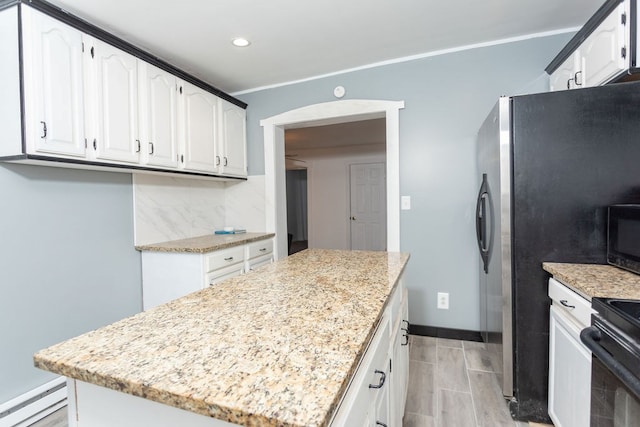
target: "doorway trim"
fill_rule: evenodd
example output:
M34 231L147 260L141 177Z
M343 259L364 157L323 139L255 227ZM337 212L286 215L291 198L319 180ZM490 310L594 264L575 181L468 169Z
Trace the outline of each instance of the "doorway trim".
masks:
M399 110L404 108L404 101L364 100L340 100L311 105L288 111L259 121L264 133L265 180L265 207L266 231L276 233L274 255L277 260L288 255L287 242L285 160L284 134L286 129L343 123L384 117L386 121L387 225L387 251L400 251L399 133Z

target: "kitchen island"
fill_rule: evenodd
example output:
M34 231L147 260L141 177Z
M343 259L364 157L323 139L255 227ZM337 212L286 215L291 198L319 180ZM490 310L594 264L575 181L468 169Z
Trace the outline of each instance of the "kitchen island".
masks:
M38 352L34 357L35 366L68 377L71 425L85 426L110 425L168 425L217 426L233 425L260 426L326 426L331 424L343 399L357 406L362 399L353 396L354 380L361 376L359 365L369 355L374 337L378 347L386 341L384 356L396 354L391 336L398 333L399 315L403 271L409 258L408 254L356 251L307 250L244 275L236 277Z

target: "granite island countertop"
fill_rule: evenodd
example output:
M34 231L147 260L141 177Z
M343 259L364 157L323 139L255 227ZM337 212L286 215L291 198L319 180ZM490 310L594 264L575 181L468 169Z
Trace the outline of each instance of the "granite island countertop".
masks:
M306 250L262 268L258 271L237 277L40 351L34 357L35 366L58 374L241 425L264 426L327 426L374 332L388 299L408 261L409 254L358 251Z
M590 301L593 297L608 298L633 299L640 300L640 275L609 265L559 263L543 262L543 269L551 274L558 280L585 298Z
M252 233L230 234L212 234L190 238L175 240L144 245L134 246L137 251L163 252L200 253L206 253L270 238L274 237L275 233L262 233L250 232Z

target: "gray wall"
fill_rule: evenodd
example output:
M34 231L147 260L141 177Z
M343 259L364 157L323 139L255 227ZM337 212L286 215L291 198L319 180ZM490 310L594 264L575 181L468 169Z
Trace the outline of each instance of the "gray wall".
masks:
M0 402L7 401L56 377L33 367L32 356L37 350L140 311L141 307L141 280L140 257L133 244L133 205L131 175L0 163Z
M478 180L475 161L475 136L482 122L500 95L509 95L546 90L548 82L544 69L573 34L564 34L469 50L373 68L286 86L239 95L248 105L248 146L249 173L256 176L264 173L263 135L259 120L303 106L335 100L332 94L335 86L344 85L347 99L405 100L405 109L400 111L400 178L401 194L412 196L412 210L401 212L401 249L412 256L406 271L411 323L474 330L479 330L478 257L476 251L474 213ZM436 295L438 291L450 292L450 310L436 310ZM294 60L282 66L296 66Z

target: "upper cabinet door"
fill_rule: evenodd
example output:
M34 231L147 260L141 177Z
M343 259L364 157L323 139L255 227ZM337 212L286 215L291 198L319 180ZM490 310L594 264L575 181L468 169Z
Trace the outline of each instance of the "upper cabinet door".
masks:
M141 144L139 139L138 118L138 85L137 58L112 46L97 40L93 40L91 51L95 80L93 98L96 134L92 142L96 151L96 158L132 163L138 163Z
M28 152L40 152L79 157L85 157L84 101L83 86L83 34L71 27L23 5L22 10L23 25L25 112L25 128Z
M550 91L573 89L577 87L581 84L580 78L580 74L578 65L580 60L580 51L578 50L568 57L556 71L554 71L550 77Z
M217 172L222 160L216 148L218 135L217 122L218 98L198 87L187 82L183 82L183 115L184 161L184 169L205 172Z
M178 167L177 152L178 147L177 114L177 77L159 68L147 63L140 62L141 116L142 148L145 158L145 164L163 167Z
M580 47L582 60L581 69L583 73L584 83L586 87L596 86L605 83L628 68L628 59L629 55L628 48L625 43L627 28L626 22L629 18L625 13L626 3L623 2L600 24L594 32L587 37Z
M228 175L247 176L246 147L246 111L243 109L225 100L221 100L221 127L222 135L221 139L222 149L222 173Z

